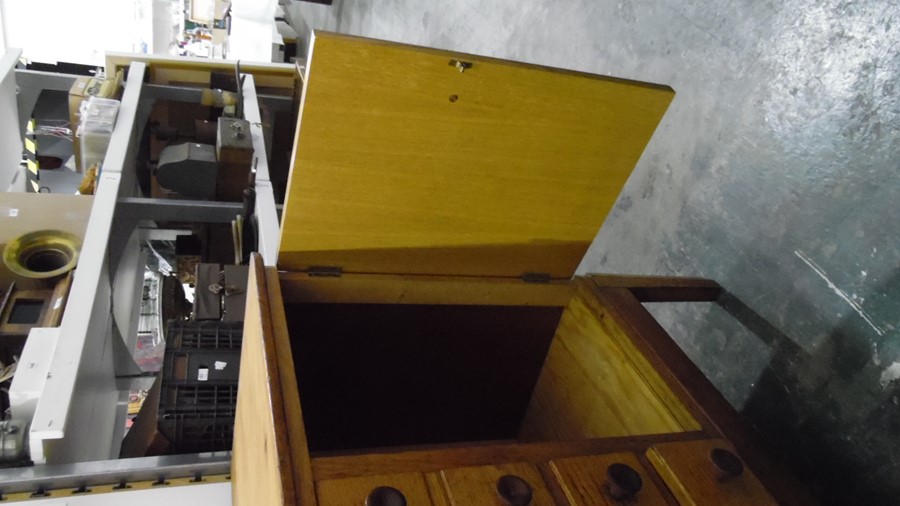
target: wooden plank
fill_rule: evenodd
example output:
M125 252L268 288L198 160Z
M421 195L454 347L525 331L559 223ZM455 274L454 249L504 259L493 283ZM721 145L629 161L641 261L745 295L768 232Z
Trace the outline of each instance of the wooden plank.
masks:
M721 286L715 281L702 278L654 276L628 276L591 274L587 276L600 286L607 287L628 287L639 301L644 302L713 301L717 300L722 291Z
M577 290L585 304L590 309L603 331L627 358L646 384L660 400L675 420L686 430L707 430L713 437L717 434L698 406L692 403L691 397L680 391L684 388L679 384L671 382L667 376L668 372L652 359L644 354L644 350L634 342L630 335L615 316L609 312L596 293L595 286L590 280L580 279L577 283Z
M647 472L635 456L629 452L558 459L553 460L550 464L557 480L562 484L567 500L571 506L617 506L623 503L610 495L606 474L609 466L616 463L628 465L638 473L643 483L641 490L633 497L633 503L643 506L667 505L668 501L652 480L651 473Z
M432 504L435 506L450 506L450 500L444 487L442 479L438 472L431 472L429 473L425 473L424 476L431 498Z
M340 277L311 277L304 273L281 272L283 294L287 303L332 303L429 304L450 304L522 306L566 306L574 293L573 285L568 281L556 281L538 284L505 278L486 279L480 278L374 275L344 275Z
M510 504L500 498L497 488L498 479L506 475L514 475L526 481L531 488L533 496L532 500L529 504L535 506L553 506L554 502L539 472L535 466L529 463L519 462L488 466L470 467L445 470L440 473L442 477L452 506L495 506L499 504Z
M738 476L720 480L710 457L710 451L714 448L723 448L733 452L732 446L723 440L702 440L687 442L678 442L656 445L647 451L647 457L682 506L725 505L761 506L778 504L751 470L745 466L742 473Z
M681 349L627 288L596 288L597 301L607 310L610 319L614 320L634 346L666 383L674 394L688 407L709 434L719 434L729 440L758 475L781 504L811 505L816 503L808 492L785 466L771 459L766 450L759 445L760 437L748 427L742 417Z
M636 367L631 357L608 331L608 323L597 318L584 297L593 298L589 291L583 289L566 308L547 356L521 428L520 438L529 441L550 440L562 440L675 432L698 429L699 425L687 414L677 416L672 413L684 411L679 401L662 383L655 385L647 381L648 373Z
M233 502L236 506L263 504L298 504L292 471L291 453L288 446L285 412L273 338L272 324L269 312L270 299L266 279L259 256L253 254L243 341L234 434L232 465L232 490Z
M40 326L45 327L58 327L61 321L70 290L74 271L70 271L69 273L65 274L63 278L56 283L49 301L46 315L44 316Z
M283 222L279 266L287 270L303 270L312 265L339 265L345 272L519 277L526 272L548 273L555 278L570 278L634 167L674 95L671 88L443 51L316 32L309 60ZM472 63L463 73L451 65L454 60Z
M143 62L149 65L152 84L167 84L173 81L208 85L210 73L218 71L234 72L236 61L193 57L175 57L111 52L106 54L106 68L108 75L114 75L118 70L126 68L133 62ZM253 74L257 87L280 88L289 92L293 91L294 65L276 63L254 62L241 62L241 72Z
M405 473L398 474L358 477L330 480L317 481L317 496L318 504L322 506L340 506L368 504L366 498L374 488L383 486L395 488L406 497L406 504L415 505L428 505L432 503L428 487L422 473Z
M678 433L640 436L531 443L510 442L506 443L474 444L434 448L393 448L356 455L314 456L312 460L313 475L316 481L327 479L418 471L433 472L448 468L500 464L508 462L527 462L538 463L557 458L616 452L643 452L652 445L662 442L694 440L709 438L704 432L682 432Z
M315 506L315 490L311 462L296 376L279 277L277 270L266 266L265 271L270 307L275 353L283 399L288 442L291 459L294 483L299 506ZM255 261L262 258L257 254L253 254Z

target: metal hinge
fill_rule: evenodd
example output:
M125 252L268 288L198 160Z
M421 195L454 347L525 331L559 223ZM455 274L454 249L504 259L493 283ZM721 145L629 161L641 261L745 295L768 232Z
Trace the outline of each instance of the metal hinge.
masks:
M522 275L521 278L525 283L549 283L551 278L549 273L543 273L527 272Z
M342 277L342 268L334 266L310 266L307 271L307 274L311 277Z

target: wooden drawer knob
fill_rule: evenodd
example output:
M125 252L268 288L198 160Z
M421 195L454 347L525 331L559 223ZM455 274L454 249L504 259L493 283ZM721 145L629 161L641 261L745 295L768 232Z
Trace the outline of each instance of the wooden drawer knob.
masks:
M725 449L719 448L713 448L710 453L710 458L717 472L717 480L723 481L740 476L743 473L744 467L743 463L739 457L733 453Z
M496 490L500 497L508 504L512 506L526 506L532 503L533 492L531 486L525 480L518 476L512 475L504 475L499 478L496 483Z
M365 506L406 506L407 502L404 494L395 488L388 486L380 486L373 489L366 498L365 502Z
M617 500L631 498L642 489L643 483L642 479L638 472L628 465L620 463L613 463L607 469L607 480L610 496Z

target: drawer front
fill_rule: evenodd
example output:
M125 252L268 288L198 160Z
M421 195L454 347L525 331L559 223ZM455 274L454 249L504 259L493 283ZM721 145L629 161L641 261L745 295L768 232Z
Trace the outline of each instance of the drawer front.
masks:
M515 463L492 466L483 466L443 470L441 474L452 506L506 506L524 504L536 506L553 505L554 503L536 467L527 463ZM518 479L524 480L532 495L531 502L517 502L516 498L520 499L524 496L522 484ZM513 500L504 499L500 491L508 497ZM519 478L509 478L511 476Z
M647 456L659 474L682 505L746 505L750 506L773 505L777 503L754 474L740 461L731 462L728 454L722 454L721 450L726 450L734 455L734 448L724 440L704 440L698 441L665 443L653 446L647 452Z
M613 454L557 459L551 461L550 465L568 500L572 506L617 506L624 503L645 506L668 504L648 473L632 453ZM634 480L635 474L640 480ZM640 485L635 487L635 481ZM634 488L640 488L635 493Z
M398 491L402 494L409 506L426 505L433 505L424 476L420 473L403 473L399 474L370 476L320 481L316 483L316 492L319 506L388 506L398 502L392 502L391 497ZM377 490L381 487L389 487L397 491L383 489ZM367 503L367 498L371 495L372 499Z

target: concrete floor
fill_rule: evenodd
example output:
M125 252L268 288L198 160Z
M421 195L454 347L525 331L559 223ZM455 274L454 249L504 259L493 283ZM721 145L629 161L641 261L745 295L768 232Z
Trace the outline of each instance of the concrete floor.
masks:
M730 293L726 304L666 305L650 309L727 397L767 436L772 446L827 504L896 504L900 488L900 168L900 3L824 0L721 0L716 2L603 0L556 2L458 0L450 2L336 0L334 7L304 6L311 26L347 33L667 84L679 93L581 266L580 272L698 275L718 280Z

